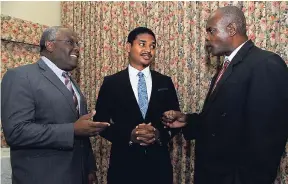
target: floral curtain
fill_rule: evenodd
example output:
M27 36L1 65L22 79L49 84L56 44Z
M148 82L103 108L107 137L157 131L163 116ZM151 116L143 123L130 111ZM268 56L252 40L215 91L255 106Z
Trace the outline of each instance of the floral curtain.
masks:
M8 68L12 68L26 64L32 63L37 61L39 57L39 43L41 35L43 31L47 26L20 19L5 15L1 15L1 72L0 81ZM1 127L1 147L9 147L6 143L2 131Z
M132 2L91 2L87 1L83 2L61 2L62 15L61 19L63 25L72 27L79 35L82 41L80 63L75 74L80 85L87 98L90 110L94 109L98 93L104 77L115 73L127 67L127 54L124 49L128 33L137 26L147 26L155 32L157 39L157 56L152 68L171 77L177 90L182 112L200 112L207 92L210 80L214 73L218 63L214 57L209 63L204 50L206 21L211 12L224 5L235 5L242 9L247 19L248 35L259 47L276 52L288 63L288 50L287 46L288 30L288 2L239 2L235 1L223 2L183 2L179 1L163 2L142 1ZM181 184L193 183L194 160L194 142L185 142L180 134L174 138L171 144L171 154L174 171L174 183ZM102 184L106 183L107 172L109 161L110 143L99 137L91 138L96 158L98 182ZM288 184L288 146L281 162L277 179L274 183L281 184Z

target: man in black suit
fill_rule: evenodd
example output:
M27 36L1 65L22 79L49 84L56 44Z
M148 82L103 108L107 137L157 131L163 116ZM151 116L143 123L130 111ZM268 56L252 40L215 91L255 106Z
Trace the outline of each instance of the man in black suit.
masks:
M97 134L108 126L108 123L98 122L92 122L91 119L95 112L88 113L87 110L86 100L77 84L70 76L69 72L76 68L79 55L79 47L77 35L70 29L58 26L54 26L46 29L43 33L40 42L40 53L41 57L36 63L9 69L3 77L1 89L1 116L4 135L11 150L12 184L92 184L96 179L95 171L96 165L90 142L89 137Z
M129 33L128 37L127 48L129 55L129 64L128 68L113 75L105 77L100 90L96 106L97 114L94 119L98 121L108 121L112 122L110 127L100 134L112 143L110 162L108 173L108 184L115 184L123 183L124 184L172 184L173 180L172 167L167 143L175 135L175 131L171 131L167 128L166 130L161 122L162 114L166 111L171 109L179 111L179 105L178 100L174 86L170 77L161 74L150 69L150 63L155 59L156 41L154 33L149 29L145 27L138 27Z
M248 40L246 33L246 24L244 15L242 11L236 7L232 6L227 6L218 9L213 13L208 20L206 29L207 33L207 48L213 55L218 56L224 55L228 63L224 63L222 69L217 73L212 81L202 112L199 114L184 114L177 111L168 111L164 113L163 119L163 123L170 128L177 127L183 127L183 133L186 140L196 139L195 184L271 184L275 179L280 160L284 150L288 135L288 71L285 62L275 53L263 50L255 46L251 40Z

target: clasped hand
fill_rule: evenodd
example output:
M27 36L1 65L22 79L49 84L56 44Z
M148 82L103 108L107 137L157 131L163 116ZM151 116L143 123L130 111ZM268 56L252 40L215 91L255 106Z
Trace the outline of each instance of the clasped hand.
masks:
M179 128L183 127L187 124L186 119L187 119L186 115L182 113L179 111L169 110L171 111L167 111L163 113L162 122L166 127L173 128Z
M147 146L153 144L157 139L158 141L159 135L159 131L150 124L152 123L147 124L143 123L135 127L136 128L132 130L131 136L131 140L133 143L137 143L141 145L142 146Z

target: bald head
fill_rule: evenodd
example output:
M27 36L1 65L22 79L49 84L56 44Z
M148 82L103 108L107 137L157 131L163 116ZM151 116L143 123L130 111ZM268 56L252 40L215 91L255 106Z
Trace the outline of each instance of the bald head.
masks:
M245 42L248 38L246 34L246 24L245 17L242 11L238 8L234 6L227 6L218 9L212 13L207 21L206 28L206 48L212 55L217 56L225 55L228 56L240 45Z
M238 7L234 6L224 6L226 7L222 7L216 10L216 12L221 14L223 16L223 20L226 22L231 23L235 23L236 27L236 31L239 35L246 36L246 20L244 14Z

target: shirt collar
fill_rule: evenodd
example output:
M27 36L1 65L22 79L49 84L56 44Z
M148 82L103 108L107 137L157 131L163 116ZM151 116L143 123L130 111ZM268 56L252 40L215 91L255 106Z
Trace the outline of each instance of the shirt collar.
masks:
M232 60L238 52L242 47L248 40L246 40L246 41L236 48L229 56L225 56L225 59L228 59L231 63Z
M140 71L133 67L129 64L128 68L129 74L129 75L133 76L137 76L139 72L142 72L144 74L145 78L149 77L151 75L150 72L150 66L147 67L141 71Z
M50 69L59 77L59 76L62 77L62 73L65 72L65 71L59 68L50 60L44 56L41 56L41 58Z

